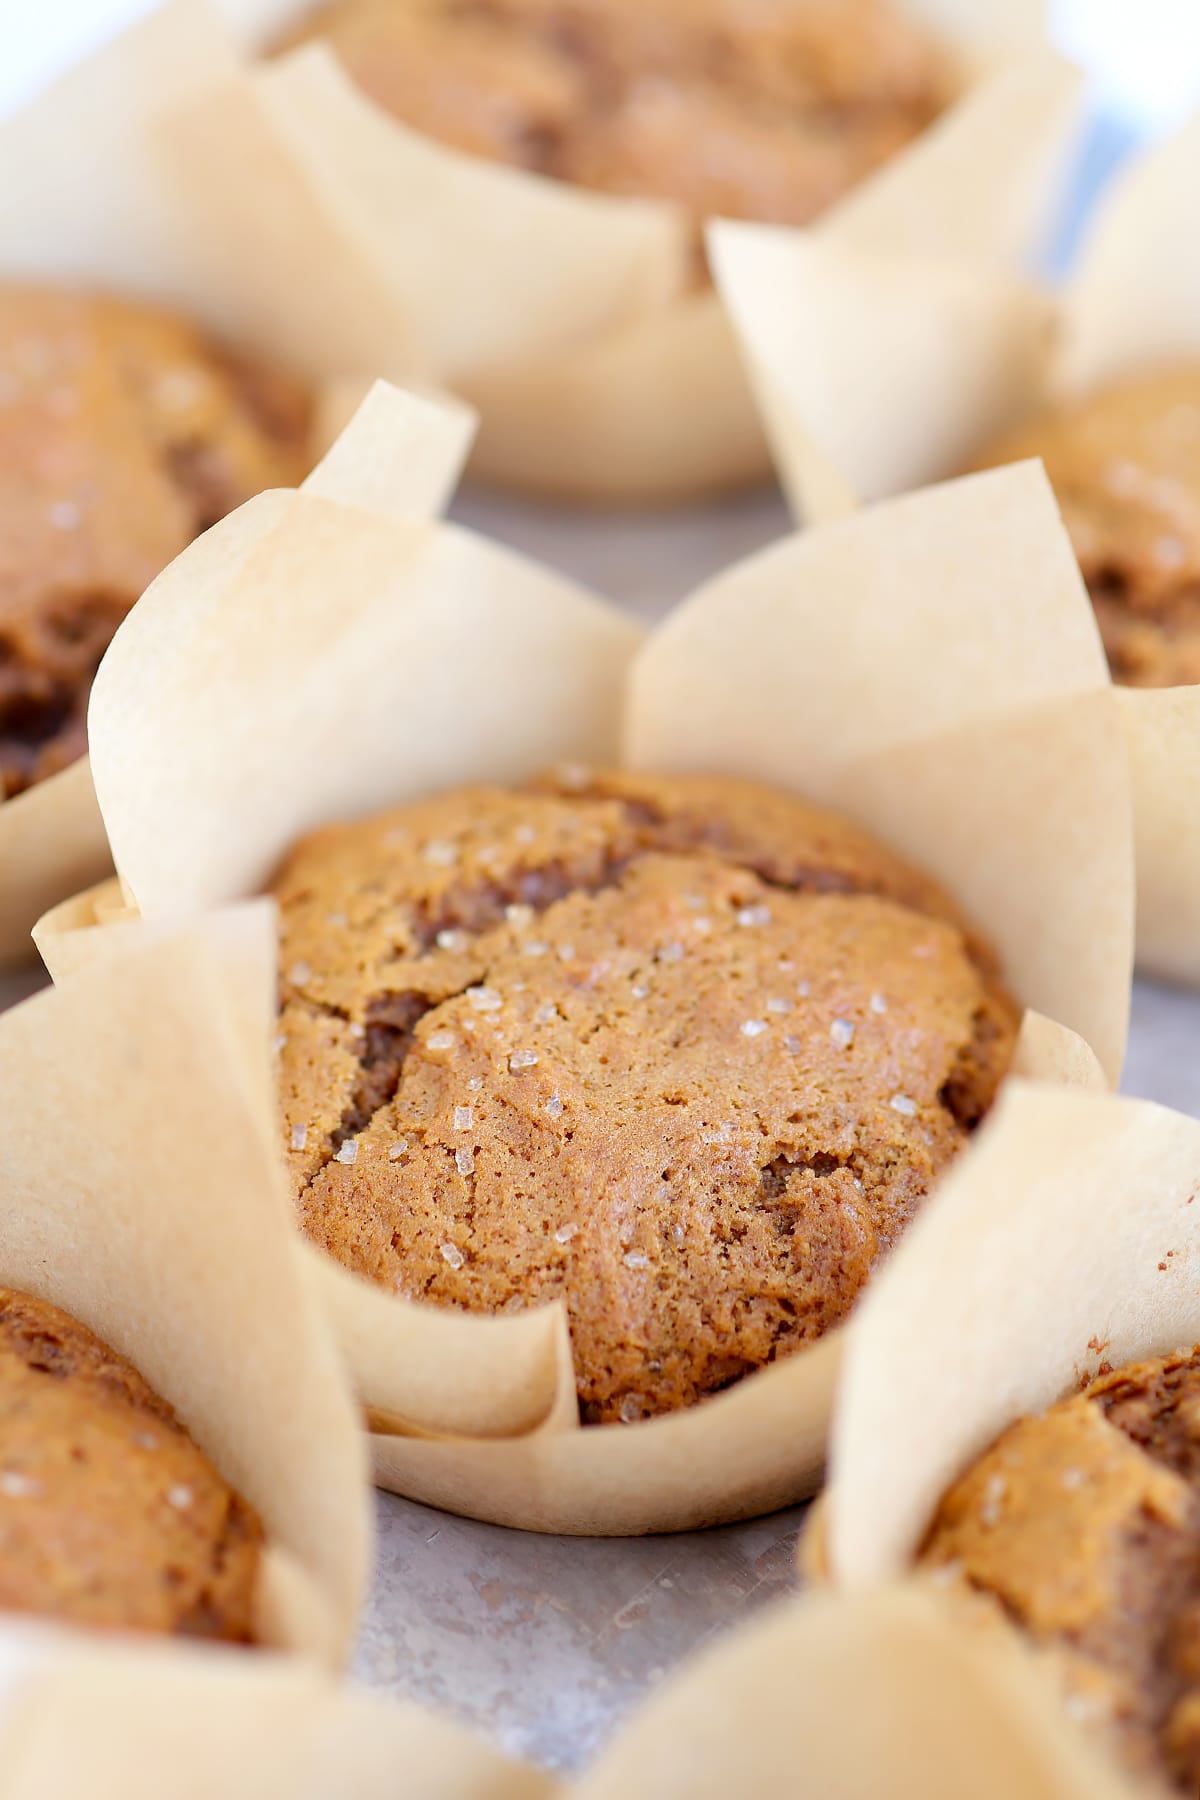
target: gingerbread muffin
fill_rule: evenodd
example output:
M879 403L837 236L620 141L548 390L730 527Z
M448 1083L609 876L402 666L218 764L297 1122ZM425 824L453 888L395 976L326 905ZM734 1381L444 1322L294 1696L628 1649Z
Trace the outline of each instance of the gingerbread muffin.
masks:
M254 1512L225 1482L141 1376L82 1325L44 1301L0 1288L0 1607L77 1624L246 1642L252 1637L253 1596L263 1531Z
M334 0L307 18L282 48L313 40L326 41L367 96L401 120L454 147L602 191L678 202L698 219L714 214L795 224L805 224L922 130L953 97L948 60L927 34L882 0L785 0L749 9L739 0L673 0L649 7L634 0Z
M1071 1714L1104 1736L1134 1774L1162 1777L1180 1792L1194 1795L1200 1782L1200 1347L1104 1374L1080 1393L1013 1425L945 1495L921 1553L922 1563L993 1603L1049 1657L1065 1689Z
M348 1268L412 1299L492 1314L563 1299L569 1312L584 1421L632 1421L697 1402L834 1327L991 1102L1012 1052L1018 1016L988 953L938 887L850 824L792 797L731 779L654 777L565 769L521 791L461 789L360 823L323 828L296 846L273 886L282 916L281 1082L284 1138L304 1230Z
M263 488L293 484L305 474L310 402L299 384L213 344L182 318L144 306L59 290L0 286L0 799L14 795L83 754L90 682L117 625L155 575L202 531Z
M1200 367L1176 367L1122 381L1005 437L978 460L981 468L1036 456L1043 458L1093 601L1113 676L1119 682L1142 687L1200 682Z

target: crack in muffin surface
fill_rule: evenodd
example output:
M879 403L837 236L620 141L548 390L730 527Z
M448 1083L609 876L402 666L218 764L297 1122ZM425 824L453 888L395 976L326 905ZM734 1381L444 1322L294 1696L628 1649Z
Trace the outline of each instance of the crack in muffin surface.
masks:
M388 1288L442 1305L500 1312L561 1298L568 1306L585 1420L627 1421L697 1401L835 1326L989 1101L1010 1056L1017 1018L988 954L937 888L841 819L746 783L571 773L518 792L464 790L365 823L317 833L291 855L274 888L283 910L283 1123L304 1229L347 1266ZM372 1031L395 1003L404 1015L372 1088Z

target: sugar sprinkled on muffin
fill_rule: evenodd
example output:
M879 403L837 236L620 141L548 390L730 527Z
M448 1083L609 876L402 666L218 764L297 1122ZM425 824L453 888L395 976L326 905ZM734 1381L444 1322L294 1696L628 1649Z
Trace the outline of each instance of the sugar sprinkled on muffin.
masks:
M561 1298L568 1304L583 1419L626 1423L696 1402L835 1326L991 1101L1012 1053L1018 1015L987 952L939 889L846 821L785 795L733 780L601 774L567 769L527 790L461 789L365 822L319 830L293 850L273 887L282 909L282 1129L304 1229L338 1259L387 1289L436 1304L499 1313Z

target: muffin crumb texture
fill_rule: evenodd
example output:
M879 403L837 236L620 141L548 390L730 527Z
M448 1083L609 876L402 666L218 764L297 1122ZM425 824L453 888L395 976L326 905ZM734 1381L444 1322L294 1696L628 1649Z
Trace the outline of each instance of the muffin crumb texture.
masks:
M152 579L202 531L263 488L295 484L306 471L309 398L294 382L217 347L183 319L146 306L61 290L0 286L0 799L12 796L68 765L84 752L87 703L95 670L121 620Z
M1044 461L1092 599L1112 673L1117 682L1141 687L1200 683L1200 367L1182 366L1139 375L1107 387L1010 435L991 447L976 465L982 468L1038 456Z
M884 0L791 0L765 7L738 0L530 0L335 0L304 20L282 48L317 39L327 43L365 94L404 122L453 147L609 193L654 197L680 204L697 218L712 214L804 224L918 134L952 98L954 85L947 57L925 31Z
M997 1607L1049 1659L1065 1693L1068 1712L1083 1726L1100 1734L1135 1776L1162 1780L1182 1793L1195 1795L1200 1778L1200 1347L1102 1375L1081 1393L1014 1424L945 1495L920 1555L922 1563L958 1592L965 1588Z
M220 1476L136 1370L78 1322L45 1301L0 1288L0 1609L29 1613L77 1625L247 1642L252 1639L253 1601L262 1531L256 1515Z
M282 916L281 1076L284 1137L304 1229L346 1267L412 1299L496 1314L561 1299L569 1310L583 1419L630 1422L700 1400L833 1327L989 1104L1012 1052L1018 1016L988 954L938 888L847 822L784 794L722 778L655 778L566 768L522 791L463 789L367 821L319 830L294 849L274 885Z

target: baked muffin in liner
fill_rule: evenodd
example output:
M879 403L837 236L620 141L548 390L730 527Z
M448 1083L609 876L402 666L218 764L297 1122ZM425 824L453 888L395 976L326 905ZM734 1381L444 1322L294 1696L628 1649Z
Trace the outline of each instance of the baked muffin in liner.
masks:
M401 352L378 360L371 373L444 386L478 406L484 420L473 467L481 478L539 495L592 501L663 502L715 493L767 477L770 460L726 320L715 294L697 283L692 225L684 210L664 202L597 193L451 150L402 125L360 91L325 44L316 43L246 66L245 78L217 88L172 118L173 168L203 189L229 256L256 258L268 241L275 258L300 270L327 261L358 272L363 291L402 311L408 327ZM1075 75L1051 57L1039 3L897 0L897 10L934 32L961 61L963 98L844 202L851 211L879 184L955 193L986 222L989 254L1004 261L1039 234L1074 129L1079 93ZM270 50L313 9L303 0L225 0L224 8L248 57Z
M512 1761L455 1725L411 1704L395 1704L339 1686L328 1671L305 1659L205 1653L184 1646L168 1657L125 1640L96 1646L79 1636L63 1641L40 1630L5 1628L0 1634L5 1679L0 1692L0 1795L5 1800L42 1800L79 1791L101 1800L169 1794L201 1799L218 1793L233 1800L305 1800L334 1792L353 1800L391 1800L400 1778L413 1800L540 1800L561 1790L551 1776Z
M367 1573L370 1515L364 1449L348 1384L321 1306L298 1259L271 1134L264 1129L264 1059L273 1029L273 988L264 954L274 931L271 908L259 905L227 911L219 931L149 934L128 956L96 964L67 989L44 992L0 1017L0 1172L5 1198L0 1225L0 1284L59 1307L127 1360L170 1407L221 1475L259 1513L265 1532L253 1608L255 1641L337 1664L348 1650ZM168 1656L178 1641L146 1640ZM314 1438L323 1444L319 1460L308 1454Z
M354 269L315 256L297 272L298 251L285 263L268 252L270 220L260 220L264 239L253 254L227 255L209 198L176 179L162 139L164 120L198 93L237 79L236 63L218 16L187 4L161 9L99 51L19 112L0 122L0 282L35 288L60 287L156 304L176 310L219 343L312 383L314 455L330 441L329 419L346 417L340 377L361 396L362 379L392 366L401 329L398 311ZM44 909L112 868L85 758L0 804L0 965L31 959L30 927Z
M895 1584L853 1596L810 1595L788 1600L684 1665L623 1728L579 1784L580 1800L617 1800L618 1796L653 1794L667 1800L715 1800L732 1792L751 1792L768 1800L787 1800L799 1791L831 1800L951 1800L968 1793L982 1800L1010 1800L1019 1793L1043 1800L1116 1800L1127 1791L1086 1743L1063 1731L1054 1704L1023 1658L957 1626L935 1599L912 1584Z
M715 278L735 324L781 475L797 517L814 524L962 471L1012 431L1052 409L1144 373L1200 365L1200 278L1193 249L1193 199L1200 160L1200 121L1192 121L1175 136L1133 157L1098 202L1073 268L1056 291L1036 287L976 258L970 217L882 210L858 231L784 231L725 222L709 228L709 246ZM1133 771L1139 895L1138 958L1146 973L1193 984L1200 979L1200 813L1195 803L1200 736L1200 686L1119 688Z
M843 1590L868 1590L911 1573L942 1497L1008 1427L1073 1393L1097 1376L1189 1348L1200 1339L1197 1270L1200 1248L1195 1202L1200 1174L1200 1123L1152 1104L1015 1080L877 1281L850 1325L831 1433L830 1484L801 1545L807 1571ZM1001 1631L997 1607L964 1601L949 1568L916 1568L916 1579L969 1632L1011 1640L1057 1702L1063 1735L1081 1730L1068 1716L1104 1718L1072 1676L1070 1701L1059 1698L1052 1636L1044 1654L1022 1630ZM1093 1538L1080 1534L1080 1554L1105 1553L1107 1524L1098 1518ZM986 1499L1003 1511L1007 1483L996 1477ZM1063 1479L1064 1505L1083 1478L1070 1468ZM1127 1792L1130 1779L1113 1758L1114 1777ZM1117 1610L1137 1599L1114 1588Z
M747 776L839 810L941 881L995 947L1008 986L1026 1008L1016 1068L1096 1086L1115 1080L1122 1060L1132 942L1132 874L1126 753L1092 617L1041 471L1031 464L954 483L781 543L713 580L651 635L565 581L461 529L388 511L388 490L416 460L428 478L448 459L445 424L381 385L303 490L259 497L196 544L153 585L120 631L96 681L90 719L97 788L122 878L48 914L37 939L59 981L162 921L259 892L305 830L468 782L517 782L556 760ZM682 1528L754 1514L809 1492L821 1465L838 1333L688 1410L640 1423L580 1429L570 1346L561 1307L488 1318L430 1308L368 1286L306 1246L372 1423L378 1480L398 1491L477 1516L544 1530L621 1533Z

